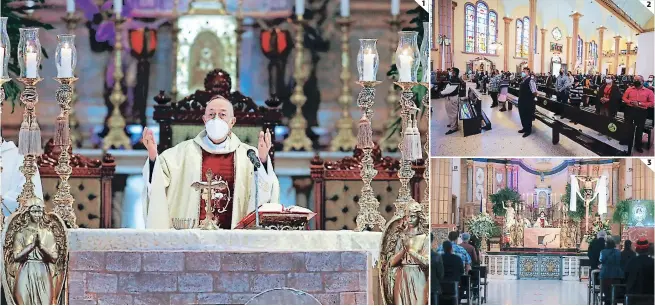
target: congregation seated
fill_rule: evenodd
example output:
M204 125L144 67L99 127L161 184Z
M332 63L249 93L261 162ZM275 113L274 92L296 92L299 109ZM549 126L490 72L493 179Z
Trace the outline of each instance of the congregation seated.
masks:
M471 257L465 249L457 244L457 241L459 237L459 233L456 231L451 231L448 235L448 239L450 243L452 250L452 254L454 254L460 258L463 264L464 271L462 272L470 270L471 264ZM437 249L437 253L441 255L445 254L445 242ZM444 269L446 269L446 263L444 259Z
M626 298L626 305L630 302L629 295L635 295L632 301L642 300L648 300L648 296L650 296L650 304L642 304L645 305L652 305L654 293L654 277L655 279L654 270L654 259L648 254L652 248L652 246L646 238L642 237L636 243L636 250L637 256L633 257L627 262L625 270ZM631 304L638 304L636 303L630 303Z
M616 244L613 238L607 238L605 249L600 252L599 262L601 266L600 277L602 289L601 290L603 300L605 304L610 304L611 292L611 288L613 284L619 284L623 282L624 273L621 267L621 252L616 248Z

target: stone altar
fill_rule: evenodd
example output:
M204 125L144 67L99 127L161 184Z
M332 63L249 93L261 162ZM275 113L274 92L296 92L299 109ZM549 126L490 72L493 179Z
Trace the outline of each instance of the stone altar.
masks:
M543 247L548 248L560 248L560 228L524 228L524 241L523 248L539 248Z
M243 304L260 293L279 288L292 288L310 294L323 304L379 304L379 278L375 266L379 252L381 233L375 232L331 231L288 231L284 232L259 230L206 231L198 230L143 230L121 229L99 230L77 229L68 231L70 260L69 264L68 299L70 304Z

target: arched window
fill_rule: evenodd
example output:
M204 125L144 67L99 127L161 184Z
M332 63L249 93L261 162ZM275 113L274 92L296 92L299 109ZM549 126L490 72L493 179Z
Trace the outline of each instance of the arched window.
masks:
M597 66L598 64L598 54L597 45L595 41L592 41L592 46L593 44L592 51L592 56L594 64L594 66Z
M495 54L495 50L490 50L489 44L496 41L498 28L497 24L498 20L498 16L496 12L489 9L486 3L482 1L479 1L474 4L470 3L466 3L464 8L465 14L465 52L491 54Z
M530 21L528 17L524 17L523 19L517 19L516 24L516 57L526 57L529 51L530 27ZM536 49L536 40L535 42L535 51Z

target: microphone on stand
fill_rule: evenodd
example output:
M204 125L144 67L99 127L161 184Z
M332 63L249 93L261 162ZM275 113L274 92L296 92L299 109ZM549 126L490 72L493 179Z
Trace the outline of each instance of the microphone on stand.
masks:
M256 224L256 228L260 228L260 220L258 206L259 208L258 197L258 177L257 172L258 170L261 166L261 162L255 151L252 149L247 150L247 155L251 163L253 164L255 173L255 204Z

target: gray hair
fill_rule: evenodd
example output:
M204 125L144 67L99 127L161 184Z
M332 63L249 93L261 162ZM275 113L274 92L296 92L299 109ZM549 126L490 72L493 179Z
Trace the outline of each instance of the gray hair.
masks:
M605 238L606 236L606 232L603 230L599 231L597 234L597 238Z
M464 233L463 233L461 237L464 242L466 242L470 240L470 234L466 232Z

